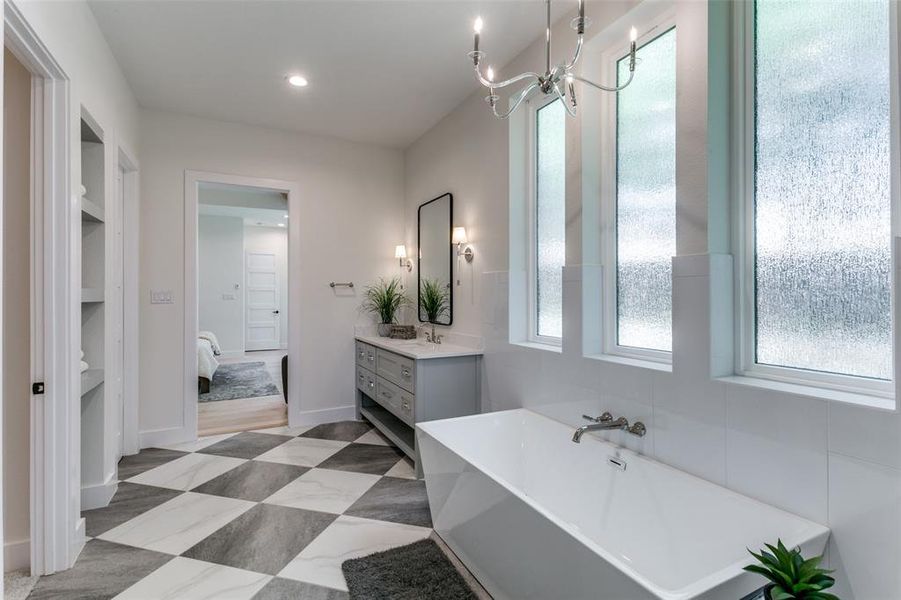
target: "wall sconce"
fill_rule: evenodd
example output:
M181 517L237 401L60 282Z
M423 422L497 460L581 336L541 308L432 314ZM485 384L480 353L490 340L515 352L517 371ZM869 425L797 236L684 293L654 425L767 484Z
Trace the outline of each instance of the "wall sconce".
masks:
M395 256L399 261L399 266L402 268L406 268L407 272L411 272L413 268L413 264L411 259L407 258L405 245L397 245L395 251Z
M463 247L468 241L465 227L454 227L452 234L452 243L457 245L457 257L463 256L468 263L471 263L474 257L474 252L470 246Z

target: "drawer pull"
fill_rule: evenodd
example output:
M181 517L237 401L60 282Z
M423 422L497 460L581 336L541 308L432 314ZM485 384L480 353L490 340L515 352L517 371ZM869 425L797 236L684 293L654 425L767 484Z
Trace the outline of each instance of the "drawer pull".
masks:
M369 388L374 390L375 386L374 382L370 381L369 384Z
M386 397L387 398L392 398L393 396L394 395L386 391L382 391L382 396Z
M404 401L402 406L405 411L409 411L410 410L410 406L409 402L405 401Z
M408 378L410 377L411 373L409 370L410 369L403 369L402 372L403 377Z

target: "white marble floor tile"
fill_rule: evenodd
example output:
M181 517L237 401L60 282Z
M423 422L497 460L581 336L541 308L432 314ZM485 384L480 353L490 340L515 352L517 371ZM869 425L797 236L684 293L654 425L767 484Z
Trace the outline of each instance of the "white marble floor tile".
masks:
M127 480L129 482L181 490L189 490L218 476L245 462L243 459L204 454L189 454L180 458L144 472Z
M346 446L347 442L309 438L295 438L254 458L257 460L310 467L316 466Z
M431 531L427 528L371 520L346 516L340 516L281 571L278 576L342 590L348 590L340 567L344 561L407 544L429 537Z
M172 499L102 534L97 538L113 542L173 554L180 554L254 506L253 502L203 494L188 492Z
M381 478L376 475L314 468L276 492L263 502L283 506L339 514L346 510Z
M152 598L156 600L185 599L249 600L273 578L271 576L182 557L177 557L116 596L114 600L146 600Z
M416 479L415 470L411 461L405 457L398 461L398 463L391 468L384 476L393 477L408 479Z
M374 428L357 438L354 443L367 444L371 444L388 446L392 445L390 441L376 429Z
M165 449L187 452L195 452L202 449L233 436L237 434L234 433L228 433L224 434L202 437L194 441L168 445L162 445L157 447Z
M298 436L313 428L311 424L310 426L300 426L296 427L282 426L277 427L253 430L254 432L261 433L265 433L282 435Z

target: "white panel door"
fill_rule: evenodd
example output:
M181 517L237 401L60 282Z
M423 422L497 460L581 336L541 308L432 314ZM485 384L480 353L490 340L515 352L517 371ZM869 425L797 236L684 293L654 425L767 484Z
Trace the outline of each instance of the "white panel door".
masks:
M280 314L278 281L275 252L249 251L246 255L245 294L246 317L245 350L261 350L278 349L280 345Z

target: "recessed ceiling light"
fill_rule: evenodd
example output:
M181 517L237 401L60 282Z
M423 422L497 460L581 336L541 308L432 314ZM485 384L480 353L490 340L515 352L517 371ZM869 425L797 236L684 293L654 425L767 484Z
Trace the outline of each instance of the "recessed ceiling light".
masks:
M295 87L304 87L308 85L308 82L306 78L300 75L294 74L296 75L291 75L286 78L289 84Z
M285 227L285 224L283 223L278 223L277 225L280 227Z

